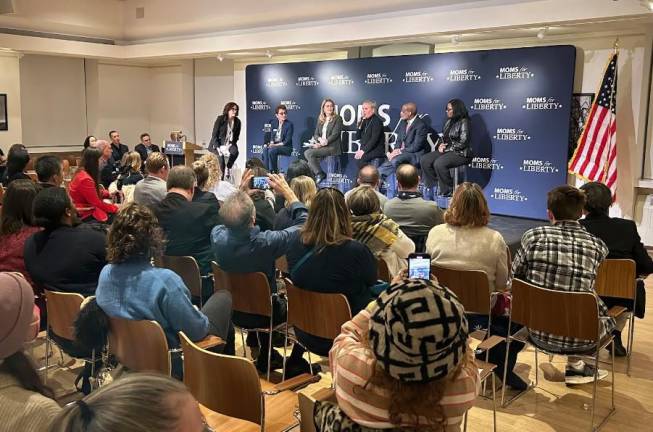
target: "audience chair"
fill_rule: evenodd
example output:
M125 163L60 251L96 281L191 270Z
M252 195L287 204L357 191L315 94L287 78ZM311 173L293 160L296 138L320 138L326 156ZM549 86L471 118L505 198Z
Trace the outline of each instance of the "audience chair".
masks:
M595 290L600 297L611 297L632 300L633 307L629 310L622 306L613 306L609 311L610 316L617 318L623 315L629 317L629 326L627 347L627 375L630 375L631 356L633 347L634 327L635 320L634 311L634 306L637 300L636 277L636 265L634 261L630 259L605 259L600 265L597 271L597 277L595 283Z
M184 356L184 383L200 404L208 409L226 416L241 419L259 425L261 431L284 431L292 428L298 424L293 415L297 399L295 393L291 390L314 382L316 378L306 374L275 385L260 379L256 368L251 360L240 357L213 353L203 349L188 339L184 332L179 333ZM241 427L236 430L243 430L247 427Z
M61 353L62 349L52 337L52 334L73 344L75 339L74 328L74 323L78 315L85 298L80 293L68 293L45 290L46 307L47 313L44 379L47 383L48 376L50 351L52 342L59 348ZM91 353L91 358L80 358L86 363L91 363L91 376L94 376L94 370L96 359L96 354L94 349ZM60 355L63 363L63 354Z
M225 279L222 274L226 275L226 287L231 291L232 297L232 311L262 316L269 319L269 326L264 328L247 328L234 321L234 326L240 329L243 345L243 350L245 353L245 343L243 330L261 332L269 334L267 372L266 376L269 381L270 373L272 346L272 336L274 331L280 331L285 326L285 322L274 326L274 315L273 300L278 294L272 294L266 275L260 272L250 273L234 273L224 272L220 270L217 264L213 261L212 266L214 270L221 273L220 279Z
M538 351L554 354L566 355L571 353L545 351L538 347L530 337L528 329L540 331L565 337L592 341L592 348L584 352L575 352L570 354L592 359L595 367L589 430L592 431L600 429L615 411L614 396L614 344L611 351L611 405L608 413L595 429L594 422L596 407L599 360L599 352L612 342L613 336L609 334L600 339L601 327L599 317L597 298L594 293L557 291L539 287L515 278L512 284L512 300L508 331L506 355L506 363L511 340L521 340L533 344L535 354L535 388L538 384ZM504 403L507 369L503 375L502 403L504 407L534 387L530 385L528 389L518 394L509 401ZM510 330L512 323L522 324L524 328L511 337Z
M0 185L0 205L2 205L3 200L5 192L5 189L3 185Z
M340 334L342 325L352 319L352 313L346 297L342 294L330 294L314 292L302 289L294 285L289 279L285 279L288 304L288 312L285 327L284 358L283 378L285 378L285 355L288 347L289 331L291 327L297 328L310 335L333 341ZM309 363L313 374L310 352L307 350L309 354ZM301 344L295 336L293 342Z
M190 256L174 256L164 255L161 259L161 267L171 270L179 275L191 293L192 297L198 297L200 309L203 307L203 279L208 279L212 277L212 275L201 276L198 264L194 257Z
M229 283L229 279L226 272L221 269L215 261L211 262L213 277L214 292L221 290L231 290Z
M298 401L300 421L300 432L317 432L314 419L314 412L316 401L328 401L336 403L335 390L331 388L321 388L312 394L308 394L305 392L298 392Z
M377 278L382 281L390 283L392 279L388 266L386 262L383 258L377 258L377 265L378 273Z
M278 271L279 272L284 275L289 274L288 264L287 259L288 258L284 255L276 259L275 264L275 266Z
M425 253L426 241L428 236L428 232L425 234L408 234L400 225L400 229L414 242L415 246L415 253Z
M171 353L180 352L180 348L170 349L164 331L158 322L150 320L133 320L109 317L109 351L116 356L120 363L131 371L142 372L157 372L169 376L171 372ZM196 344L206 348L224 344L223 340L216 336L210 335Z

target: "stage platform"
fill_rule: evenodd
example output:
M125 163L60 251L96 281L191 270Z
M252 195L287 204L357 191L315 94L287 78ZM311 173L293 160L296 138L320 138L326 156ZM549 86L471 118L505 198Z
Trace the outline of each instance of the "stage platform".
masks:
M520 244L523 233L529 229L536 227L550 224L549 221L531 219L507 216L495 215L491 215L489 223L489 227L501 233L513 256L514 256Z

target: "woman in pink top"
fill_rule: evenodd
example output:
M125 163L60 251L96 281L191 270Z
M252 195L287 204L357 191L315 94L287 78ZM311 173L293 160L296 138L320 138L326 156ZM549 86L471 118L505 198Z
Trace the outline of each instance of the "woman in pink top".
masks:
M396 279L394 283L372 303L342 327L342 333L335 339L329 358L332 370L338 406L321 402L316 409L316 425L323 431L331 431L335 424L353 423L368 428L386 429L393 428L413 428L421 430L458 431L465 412L472 406L479 391L480 379L468 342L468 327L463 307L452 292L434 282L422 280Z
M118 211L118 207L113 204L104 202L103 199L109 198L110 194L107 190L100 188L99 175L100 170L99 166L102 153L98 148L89 147L82 152L82 159L80 168L71 182L69 188L69 193L72 201L78 212L79 217L84 221L111 222L114 214Z

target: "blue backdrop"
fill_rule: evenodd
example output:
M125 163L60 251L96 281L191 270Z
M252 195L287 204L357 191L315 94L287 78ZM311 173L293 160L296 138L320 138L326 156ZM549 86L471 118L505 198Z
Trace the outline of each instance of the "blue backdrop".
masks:
M400 106L407 101L416 102L419 112L435 131L441 131L445 118L444 109L448 100L458 97L465 102L471 117L471 146L476 156L467 169L467 180L477 182L484 188L492 213L542 219L546 218L546 192L558 185L566 183L566 171L570 110L574 76L575 49L572 45L544 47L330 61L247 66L246 73L248 158L261 156L263 140L263 125L273 118L275 107L281 103L288 107L288 119L294 123L293 158L300 157L303 151L302 144L312 137L322 98L333 98L346 127L342 137L344 153L341 162L342 180L347 189L354 184L357 169L352 156L359 147L355 139L356 122L361 118L361 102L366 99L375 100L391 141L391 133L399 119ZM280 157L281 167L287 166L290 158Z

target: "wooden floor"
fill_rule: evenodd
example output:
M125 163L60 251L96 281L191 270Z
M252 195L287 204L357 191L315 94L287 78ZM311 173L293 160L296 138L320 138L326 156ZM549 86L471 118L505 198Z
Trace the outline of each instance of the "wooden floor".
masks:
M548 357L540 354L540 371L539 388L521 397L507 408L497 408L497 430L502 431L573 432L589 430L589 405L591 401L592 385L568 387L564 384L565 357L556 356L550 363ZM630 377L626 375L625 359L617 359L615 397L616 411L601 431L653 431L653 343L653 275L646 280L648 294L647 313L645 320L636 320L634 349ZM80 394L73 391L72 383L78 368L61 368L50 372L49 384L54 388L61 404L80 398ZM492 431L492 401L479 398L474 408L469 412L468 431ZM535 380L533 349L527 348L518 357L517 372L524 377ZM608 412L611 393L608 376L599 386L597 416L601 416ZM323 373L321 381L301 391L312 393L319 389L330 385L330 375ZM37 357L42 357L42 344L38 343L34 352ZM237 352L240 353L240 337L237 337ZM602 354L602 359L608 360L607 351ZM323 371L329 366L323 359Z

